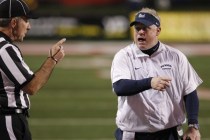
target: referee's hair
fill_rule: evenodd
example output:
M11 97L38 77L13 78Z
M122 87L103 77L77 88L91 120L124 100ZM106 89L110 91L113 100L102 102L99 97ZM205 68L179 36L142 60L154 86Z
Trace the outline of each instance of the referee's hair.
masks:
M7 27L11 21L11 18L0 18L0 27Z

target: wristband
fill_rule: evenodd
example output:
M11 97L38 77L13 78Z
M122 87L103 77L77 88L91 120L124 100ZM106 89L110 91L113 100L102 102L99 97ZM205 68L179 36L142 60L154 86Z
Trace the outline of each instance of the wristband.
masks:
M195 130L199 130L199 124L189 124L188 127L191 128L191 127L197 129Z
M51 56L52 57L47 57L50 58L56 62L57 65L58 61L58 60Z
M53 55L52 56L52 52L51 48L49 52L50 56L47 58L50 58L56 62L57 65L58 61L56 58L53 57L60 51L58 51ZM61 49L61 46L60 47Z

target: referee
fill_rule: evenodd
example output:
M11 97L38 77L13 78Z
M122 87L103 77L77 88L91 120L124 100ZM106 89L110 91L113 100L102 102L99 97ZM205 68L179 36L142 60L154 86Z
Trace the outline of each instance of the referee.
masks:
M63 39L58 42L50 49L48 57L42 65L36 72L32 72L28 66L24 61L20 49L12 42L22 42L27 32L31 27L28 19L32 19L37 18L29 9L26 3L22 0L1 0L0 3L0 140L30 140L32 139L27 120L28 114L28 109L30 108L30 104L29 95L33 95L37 93L39 89L43 87L48 80L55 66L64 56L64 51L62 45L65 41L65 39Z

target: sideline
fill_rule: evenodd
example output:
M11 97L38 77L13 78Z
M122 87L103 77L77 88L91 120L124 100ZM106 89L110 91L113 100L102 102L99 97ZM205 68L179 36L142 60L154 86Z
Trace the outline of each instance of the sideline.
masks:
M67 40L64 44L64 49L66 54L77 55L91 55L96 54L113 55L120 49L125 47L131 43L133 42L131 41L75 41ZM19 43L18 44L23 53L23 54L30 55L42 55L42 54L46 55L51 47L57 40L51 41L53 40L49 41L27 41ZM178 49L187 55L210 55L210 44L191 44L169 43L167 44L171 46Z
M131 41L75 41L67 40L64 44L64 48L66 56L67 55L107 55L114 56L114 54L122 48L123 48L133 42ZM24 55L48 55L49 50L54 43L58 40L43 41L39 41L35 40L37 41L27 41L19 43L18 44ZM210 44L186 44L176 43L172 44L168 43L168 45L178 49L188 56L191 55L210 55ZM210 100L210 90L206 89L199 89L198 91L198 95L200 99L206 99ZM106 61L106 60L102 62L111 63ZM92 62L89 63L89 62L85 64L92 64L91 63ZM94 61L93 63L96 61L91 60ZM95 63L94 66L96 65Z

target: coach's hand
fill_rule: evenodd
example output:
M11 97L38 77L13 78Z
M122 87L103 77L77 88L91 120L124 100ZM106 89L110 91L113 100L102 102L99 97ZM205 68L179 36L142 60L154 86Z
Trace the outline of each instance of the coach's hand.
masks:
M169 87L170 85L171 79L167 77L153 77L151 81L151 87L156 90L163 91L167 88L165 87Z
M57 63L61 60L62 60L65 55L64 50L62 45L66 40L66 38L64 38L59 41L54 45L52 47L49 52L49 57L51 58Z
M186 131L183 137L183 140L201 140L201 136L199 130L195 129L196 128L189 127Z

